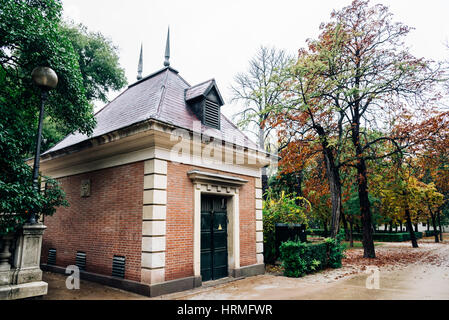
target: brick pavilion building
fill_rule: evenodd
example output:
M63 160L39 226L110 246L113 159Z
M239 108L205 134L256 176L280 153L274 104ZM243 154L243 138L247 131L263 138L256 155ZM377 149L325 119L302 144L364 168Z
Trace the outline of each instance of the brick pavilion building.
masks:
M97 125L90 137L80 134L70 135L42 155L41 170L43 174L57 179L66 193L70 206L58 208L54 216L45 217L44 224L48 227L44 235L41 261L43 269L61 272L69 265L79 265L82 278L152 296L199 287L205 281L227 277L251 276L264 273L263 250L261 168L270 164L270 157L247 137L219 111L224 104L215 80L211 80L192 86L169 65L169 42L167 38L166 59L162 69L142 78L142 60L140 60L138 80L96 114Z

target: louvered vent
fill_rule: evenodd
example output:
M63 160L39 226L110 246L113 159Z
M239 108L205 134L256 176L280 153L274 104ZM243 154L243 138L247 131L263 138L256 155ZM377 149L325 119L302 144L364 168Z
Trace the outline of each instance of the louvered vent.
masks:
M55 265L56 263L56 249L49 249L47 263L49 265Z
M87 253L78 251L76 255L76 266L78 266L80 270L85 270L86 268L86 254Z
M218 129L220 128L220 108L218 104L214 102L207 99L205 100L204 113L204 124L215 128Z
M124 278L125 274L125 270L126 258L122 256L114 256L113 259L112 272L112 276L117 277Z

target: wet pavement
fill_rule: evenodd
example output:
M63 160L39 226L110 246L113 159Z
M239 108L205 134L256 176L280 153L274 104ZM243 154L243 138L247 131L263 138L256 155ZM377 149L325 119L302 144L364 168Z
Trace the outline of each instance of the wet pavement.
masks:
M377 249L380 253L400 249L415 254L418 258L410 263L397 265L382 265L378 267L378 290L374 281L376 272L368 272L364 265L357 269L352 266L344 266L340 269L330 269L300 278L288 278L274 273L232 281L223 280L213 283L206 283L200 288L158 297L152 299L174 299L197 300L205 299L222 300L239 300L243 299L260 300L324 300L361 299L366 300L389 299L449 299L449 243L438 244L420 241L420 248L416 249L409 248L409 243L398 244L388 243ZM67 290L65 284L66 276L45 272L43 280L49 283L48 295L42 298L46 300L59 299L150 299L143 296L82 280L79 290Z

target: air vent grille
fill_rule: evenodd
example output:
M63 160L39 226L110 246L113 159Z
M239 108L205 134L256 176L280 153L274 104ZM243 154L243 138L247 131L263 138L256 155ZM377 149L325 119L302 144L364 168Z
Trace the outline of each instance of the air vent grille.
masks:
M49 248L48 255L47 264L50 265L55 265L56 263L56 249L52 249L54 248L50 249Z
M112 272L112 276L117 277L124 278L125 274L125 270L126 258L123 256L114 256L113 259Z
M76 266L78 266L80 270L86 270L86 254L87 253L78 251L76 255Z
M220 128L220 106L216 103L212 101L206 99L205 101L204 114L204 124L218 129Z

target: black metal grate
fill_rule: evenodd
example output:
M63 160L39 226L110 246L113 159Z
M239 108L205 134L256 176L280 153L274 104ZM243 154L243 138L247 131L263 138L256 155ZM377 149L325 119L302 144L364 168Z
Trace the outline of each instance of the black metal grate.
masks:
M76 255L76 267L77 265L80 270L85 270L86 268L86 254L87 253L78 251Z
M218 129L220 128L220 106L216 103L206 99L205 103L204 116L204 124Z
M123 256L115 256L115 254L113 258L112 271L112 276L117 277L124 278L125 274L125 270L126 258Z
M55 265L56 263L56 249L52 249L54 248L50 249L49 248L48 255L47 264L50 265Z

